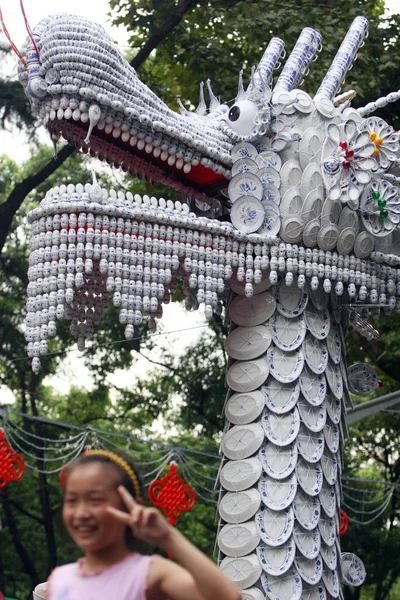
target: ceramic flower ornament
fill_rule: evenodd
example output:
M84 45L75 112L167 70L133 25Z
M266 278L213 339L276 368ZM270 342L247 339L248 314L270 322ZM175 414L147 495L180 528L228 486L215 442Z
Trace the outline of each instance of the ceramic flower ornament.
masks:
M368 131L371 142L375 145L375 149L372 155L377 160L377 167L376 171L380 173L388 169L397 159L396 153L399 151L399 132L395 132L392 126L388 125L385 121L377 117L372 117L365 121L365 126Z
M376 236L380 237L389 235L398 225L400 221L400 192L397 187L382 179L374 178L369 187L364 191L360 204L362 220L365 228Z
M330 124L327 129L327 139L323 151L326 156L327 148L332 148L331 153L327 155L323 163L323 172L328 185L328 197L332 200L340 200L344 203L351 203L353 208L357 208L360 196L364 188L371 181L372 171L378 166L374 157L376 146L370 140L370 134L366 131L360 131L357 124L354 120L349 120L340 126L334 123Z

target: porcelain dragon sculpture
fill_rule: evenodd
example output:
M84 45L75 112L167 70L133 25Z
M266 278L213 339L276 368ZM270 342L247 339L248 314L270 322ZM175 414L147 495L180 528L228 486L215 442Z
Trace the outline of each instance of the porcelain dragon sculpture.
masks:
M342 453L346 404L351 403L349 391L366 395L378 385L374 371L364 364L346 367L344 337L349 322L367 335L373 335L364 319L369 309L391 311L399 308L400 284L399 258L400 182L393 171L399 161L399 135L373 112L400 97L399 91L357 110L351 107L354 90L337 95L367 32L367 20L360 16L354 20L314 98L300 88L305 72L322 47L320 33L304 28L273 86L273 72L284 54L284 43L278 37L271 40L245 91L240 74L237 99L231 107L219 103L207 82L211 103L207 110L202 91L198 110L174 112L142 83L101 27L78 16L61 14L41 20L23 49L19 77L35 113L42 119L55 145L61 136L75 147L131 174L172 186L180 193L175 201L101 188L94 179L93 183L60 185L50 190L28 217L32 227L25 336L35 372L60 319L67 318L82 350L112 298L129 339L144 317L152 330L178 280L182 281L188 310L204 305L207 318L225 308L232 327L225 344L229 359L227 374L226 423L221 449L218 543L221 568L238 584L245 600L323 600L341 596L340 582L360 586L366 574L361 560L339 550Z

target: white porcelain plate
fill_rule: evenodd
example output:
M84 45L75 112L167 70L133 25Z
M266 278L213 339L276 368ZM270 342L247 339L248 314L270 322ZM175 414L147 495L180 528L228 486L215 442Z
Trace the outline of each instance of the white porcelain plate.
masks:
M328 384L331 391L336 398L340 400L343 396L343 379L340 368L340 364L334 364L330 359L325 372Z
M304 315L308 330L312 333L312 335L318 339L322 340L326 338L330 330L331 322L328 310L320 310L315 307L312 303L309 303L305 311Z
M264 394L258 390L252 392L236 393L231 396L228 400L225 407L225 414L227 418L232 424L239 425L250 423L256 419L261 413L264 407Z
M275 300L270 292L267 291L248 298L245 296L237 296L231 303L229 309L229 315L233 322L240 326L255 326L264 323L274 314L276 305Z
M263 186L261 180L253 173L246 172L248 173L238 173L237 175L233 176L228 185L228 192L231 202L233 203L239 198L243 196L251 196L261 201L263 194Z
M328 517L332 518L335 514L336 506L336 498L334 486L329 485L326 481L324 481L321 490L319 494L319 498L321 503L321 505Z
M223 572L229 579L235 583L240 590L245 589L255 584L261 575L262 569L256 554L254 553L239 558L225 557L221 562L220 567Z
M222 498L219 504L219 515L228 523L241 523L249 520L255 515L259 508L261 501L260 494L256 488L252 488L238 492L227 492Z
M249 521L249 522L237 524L227 524L223 526L218 535L218 545L221 551L226 555L232 557L237 557L244 556L255 550L260 540L260 536L254 521Z
M266 352L271 343L271 337L270 328L262 325L252 327L239 327L231 331L226 340L225 345L225 350L229 356L237 360L251 360L257 358Z
M340 593L340 587L339 578L336 569L332 570L328 569L324 569L322 575L323 584L324 583L329 594L334 598L338 598Z
M235 163L237 161L244 158L251 159L255 160L257 158L258 154L257 150L253 144L246 142L241 143L237 144L233 147L231 154L232 161Z
M251 173L257 173L258 169L258 166L254 159L246 158L240 158L233 163L231 173L232 177L240 173L250 172Z
M306 333L306 327L304 319L301 315L298 319L289 319L280 314L275 313L269 322L269 325L273 342L282 350L289 351L297 349L304 341Z
M328 351L324 341L319 340L310 334L308 334L304 341L303 348L306 363L310 370L319 375L325 371L328 361Z
M360 559L355 555L351 553L342 553L340 560L342 577L345 584L355 586L359 586L363 584L365 580L366 576L366 571L364 565Z
M303 580L307 583L311 585L316 585L321 580L323 567L323 563L322 559L320 555L313 559L307 559L302 555L298 554L295 558L295 565L299 574Z
M321 548L320 552L324 562L327 568L331 570L336 569L337 565L338 552L335 544L331 546L327 546L322 540L321 544Z
M221 445L221 450L226 457L234 460L247 458L256 452L260 447L264 439L263 427L258 422L245 425L234 425L224 436Z
M241 460L232 460L227 462L223 467L220 474L220 480L223 487L228 491L240 491L248 489L258 481L262 471L262 465L258 458L253 457Z
M281 179L278 171L271 167L264 167L255 172L260 179L264 185L272 185L279 189L281 183Z
M237 392L247 392L252 391L261 386L266 380L268 376L269 370L267 361L263 358L262 358L250 361L237 361L228 370L226 378L228 386L233 390Z
M281 224L280 214L279 207L273 202L265 200L262 204L264 211L264 219L262 224L257 232L261 235L272 236L276 236L279 232Z
M362 396L372 393L379 385L378 377L374 369L369 365L365 363L357 363L350 366L347 370L348 382L349 390L354 394Z

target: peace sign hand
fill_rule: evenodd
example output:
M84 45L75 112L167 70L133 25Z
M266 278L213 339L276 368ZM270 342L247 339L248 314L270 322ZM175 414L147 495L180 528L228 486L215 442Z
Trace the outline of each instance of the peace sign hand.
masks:
M118 491L128 511L127 512L111 507L107 507L107 511L120 521L131 527L133 533L136 538L148 543L164 547L172 528L170 526L158 510L144 506L138 503L123 486L119 486Z

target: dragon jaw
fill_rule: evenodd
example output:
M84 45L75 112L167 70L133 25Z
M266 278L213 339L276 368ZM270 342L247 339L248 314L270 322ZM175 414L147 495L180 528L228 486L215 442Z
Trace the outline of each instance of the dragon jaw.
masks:
M178 114L172 110L139 80L135 71L121 55L115 45L101 26L72 15L59 14L42 20L33 31L40 54L39 58L29 39L22 51L28 66L19 65L19 78L31 102L33 111L41 117L55 143L61 136L83 151L99 157L136 175L167 184L188 195L215 205L221 188L226 187L231 165L232 140L220 127L221 117L228 113L228 107L223 105L204 117L195 113Z

